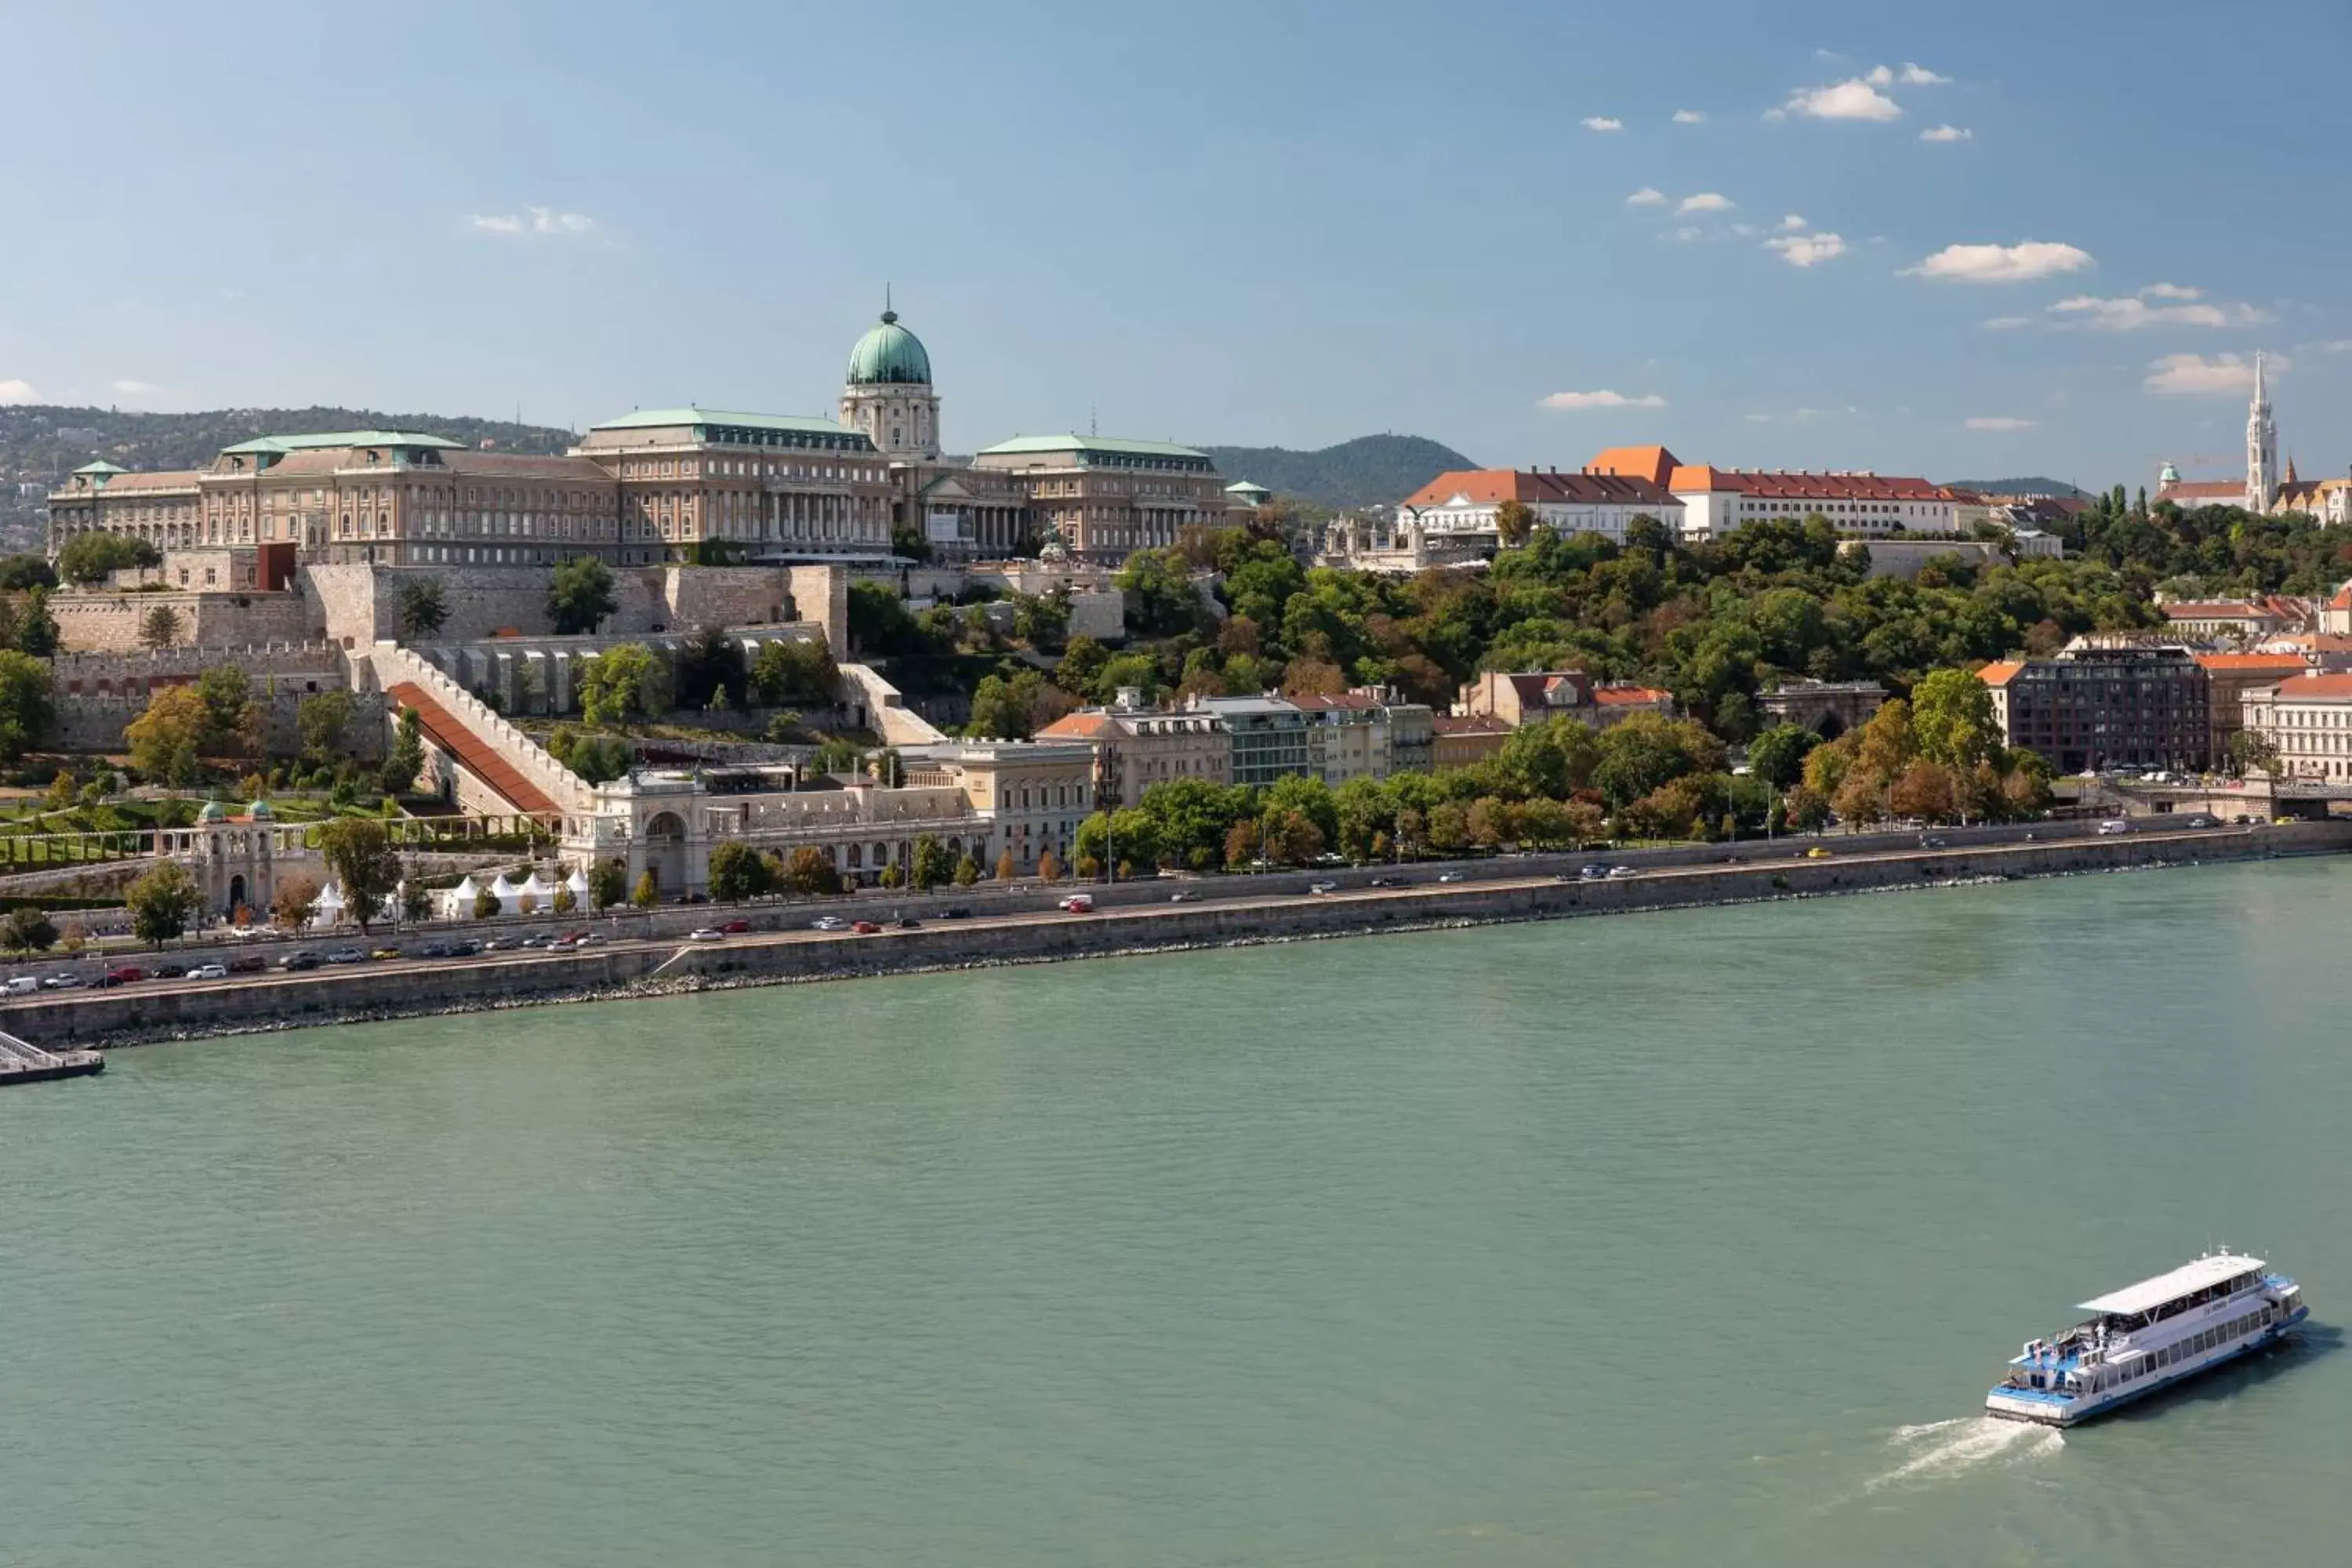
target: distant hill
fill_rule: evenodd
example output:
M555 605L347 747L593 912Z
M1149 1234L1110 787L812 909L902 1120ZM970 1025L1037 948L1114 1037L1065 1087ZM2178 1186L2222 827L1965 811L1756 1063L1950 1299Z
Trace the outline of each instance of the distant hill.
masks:
M1442 472L1476 468L1474 460L1440 443L1418 437L1383 434L1360 437L1313 452L1276 447L1203 447L1228 479L1249 479L1279 493L1337 510L1394 504Z
M246 408L177 414L131 413L94 407L0 405L0 549L38 548L40 497L74 468L99 458L135 470L194 468L211 460L222 447L262 435L360 429L397 429L434 435L474 447L488 439L500 450L537 454L562 453L577 439L570 431L507 421L330 407L290 409Z
M1966 479L1941 481L1950 486L1991 494L2025 495L2045 495L2064 499L2092 499L2093 494L2071 484L2045 477L2024 477L1983 480Z

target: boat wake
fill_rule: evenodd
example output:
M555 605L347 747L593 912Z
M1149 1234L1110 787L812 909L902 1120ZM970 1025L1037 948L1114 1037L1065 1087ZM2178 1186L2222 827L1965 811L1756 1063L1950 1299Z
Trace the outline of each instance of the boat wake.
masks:
M2064 1447L2063 1433L2053 1427L1982 1416L1959 1418L1896 1429L1887 1446L1902 1456L1899 1463L1864 1483L1864 1492L1874 1492L1891 1485L1945 1480L1996 1462L2018 1463L2046 1458Z

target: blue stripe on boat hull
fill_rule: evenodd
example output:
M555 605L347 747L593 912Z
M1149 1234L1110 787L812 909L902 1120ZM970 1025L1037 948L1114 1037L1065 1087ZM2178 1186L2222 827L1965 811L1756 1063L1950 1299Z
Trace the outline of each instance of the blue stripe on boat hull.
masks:
M2171 1375L2139 1380L2133 1387L2106 1396L2084 1409L2076 1399L2039 1389L2017 1389L2000 1385L1988 1391L1988 1400L1997 1397L2022 1400L2053 1408L2050 1416L2033 1415L1988 1405L1986 1413L1997 1418L2058 1426L2072 1426L2105 1415L2141 1397L2176 1387L2234 1361L2252 1351L2273 1347L2307 1317L2308 1307L2298 1307L2292 1317L2231 1347L2200 1365L2186 1368Z

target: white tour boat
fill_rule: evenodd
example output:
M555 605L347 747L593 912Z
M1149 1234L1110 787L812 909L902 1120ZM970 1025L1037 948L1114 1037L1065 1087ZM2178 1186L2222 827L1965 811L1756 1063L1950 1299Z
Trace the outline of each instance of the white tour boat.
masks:
M2079 1305L2092 1318L2054 1339L2026 1342L2003 1382L1990 1390L1985 1406L1992 1415L2063 1426L2071 1426L2210 1369L2248 1351L2274 1343L2308 1315L2299 1288L2291 1278L2267 1272L2263 1259L2224 1252L2198 1258L2168 1272Z

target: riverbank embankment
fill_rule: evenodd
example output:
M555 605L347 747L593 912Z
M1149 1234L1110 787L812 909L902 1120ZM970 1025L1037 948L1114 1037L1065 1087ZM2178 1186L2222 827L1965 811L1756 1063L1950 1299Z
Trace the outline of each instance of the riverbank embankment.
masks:
M502 953L454 962L391 962L253 978L240 983L173 982L39 995L0 1006L0 1026L47 1045L108 1045L579 1000L666 994L723 986L782 984L1317 938L1797 899L1996 879L2011 879L2186 864L2342 853L2352 849L2352 821L1986 843L1664 865L1621 879L1571 880L1489 863L1475 879L1401 887L1349 886L1327 894L1223 889L1191 901L1112 904L1081 915L1034 910L858 934L796 930L752 931L709 942L647 940L562 952Z

